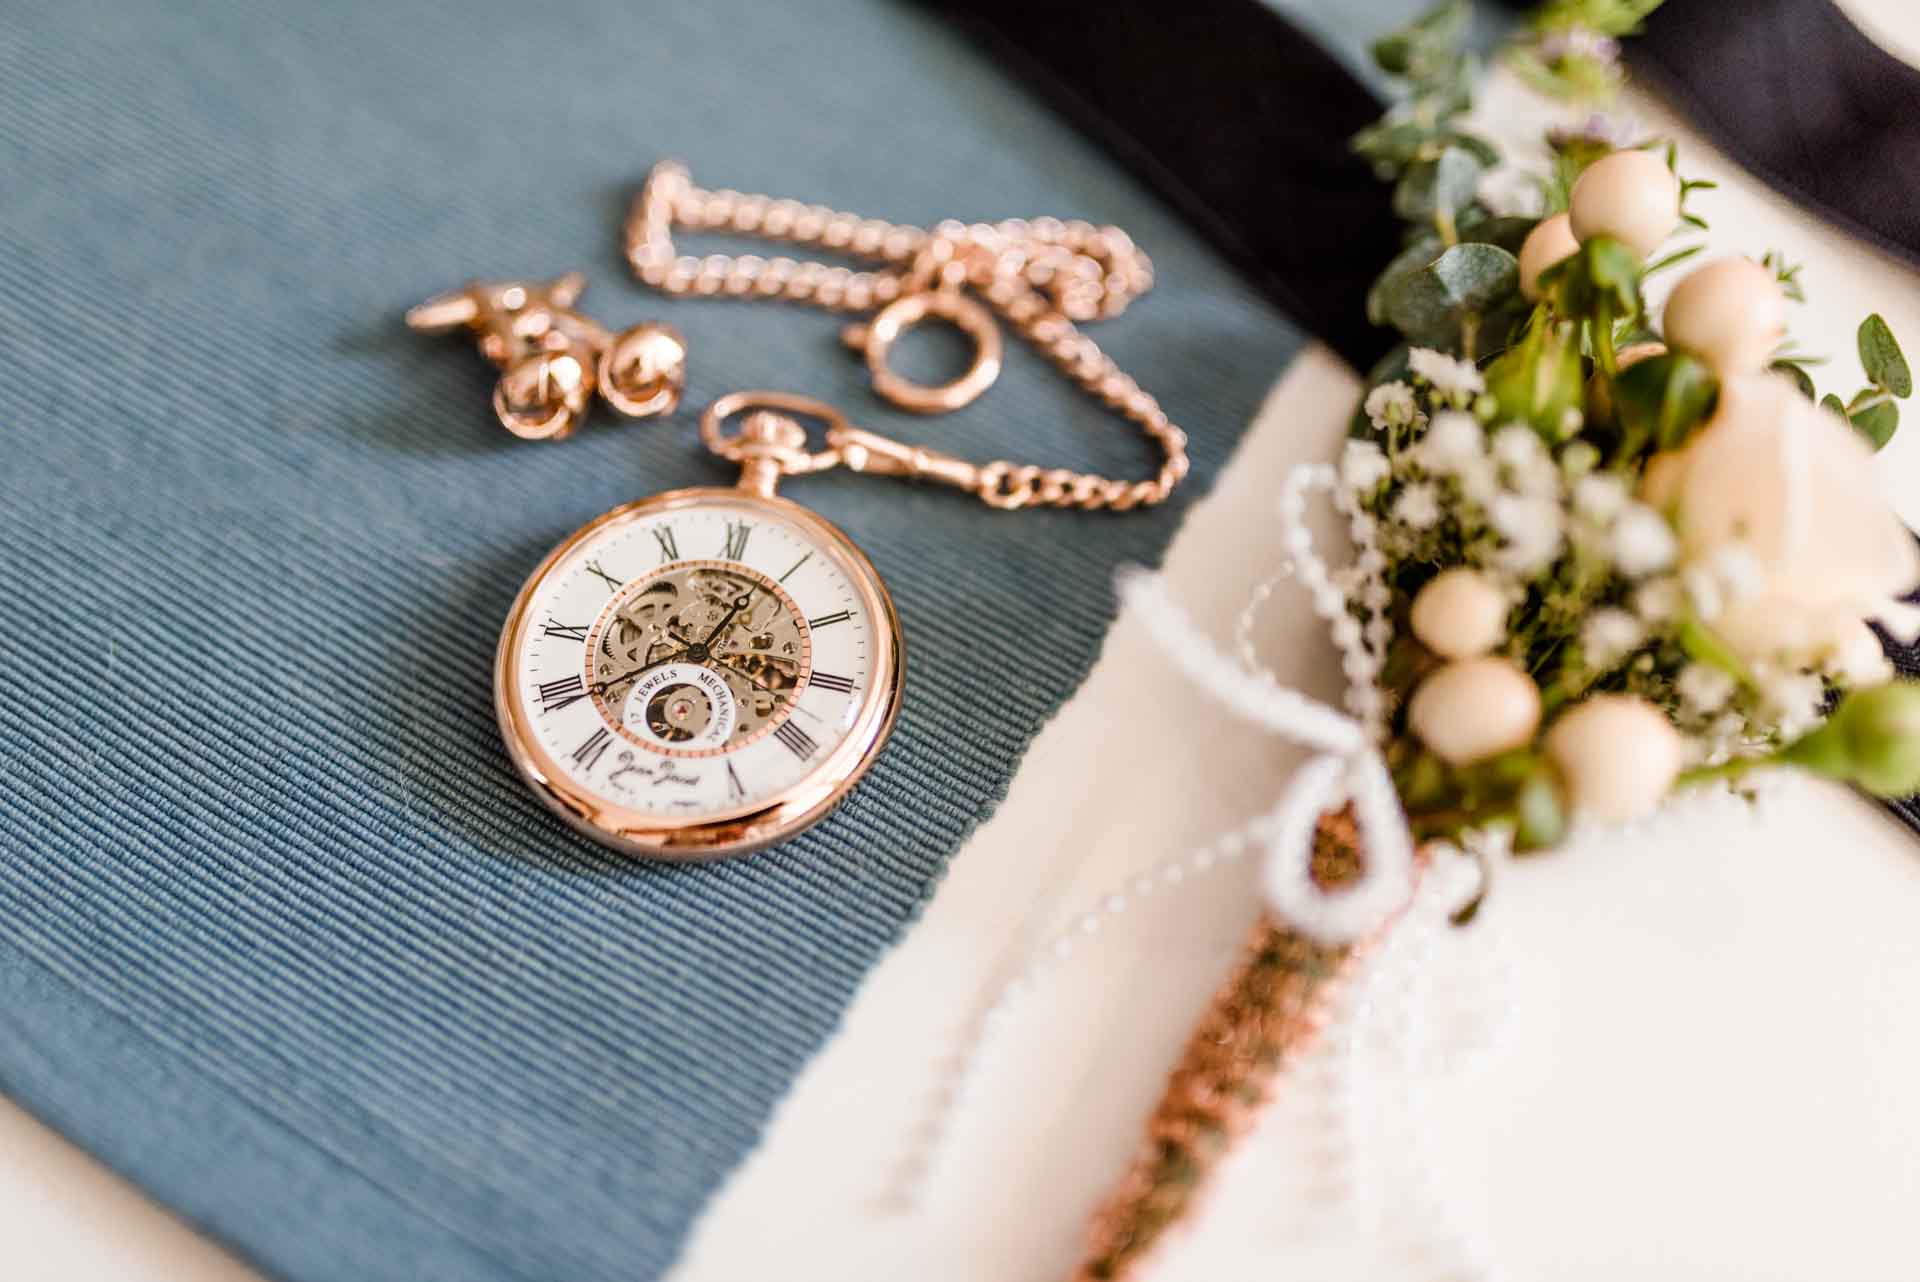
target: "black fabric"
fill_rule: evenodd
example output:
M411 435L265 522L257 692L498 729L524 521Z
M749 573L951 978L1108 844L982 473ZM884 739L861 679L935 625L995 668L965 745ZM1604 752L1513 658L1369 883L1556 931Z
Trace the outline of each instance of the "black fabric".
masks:
M1773 187L1837 225L1919 266L1920 260L1920 72L1878 47L1828 0L1668 0L1648 20L1645 33L1625 43L1635 77L1666 96L1731 157Z
M1383 186L1347 146L1350 136L1379 117L1384 105L1308 35L1256 0L1189 0L1176 6L1147 0L926 0L970 29L995 56L1112 152L1120 162L1177 209L1258 289L1352 364L1365 370L1392 345L1392 335L1366 321L1364 295L1378 272L1399 248L1399 228Z

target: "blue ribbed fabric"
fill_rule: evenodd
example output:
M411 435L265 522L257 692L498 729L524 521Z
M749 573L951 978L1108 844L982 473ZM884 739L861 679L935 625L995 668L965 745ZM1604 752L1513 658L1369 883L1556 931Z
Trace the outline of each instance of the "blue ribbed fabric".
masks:
M1155 557L1299 341L1163 211L955 36L908 7L870 2L640 6L608 0L327 5L69 0L0 12L0 987L0 1088L274 1275L311 1282L646 1279L666 1267L694 1215L1005 785L1026 742L1085 674L1110 619L1112 566ZM961 453L1145 475L1152 452L1019 349L1000 385L963 415L921 421L882 411L825 315L805 307L661 300L625 278L616 229L634 183L661 155L680 155L703 184L770 191L907 221L1049 213L1122 223L1157 258L1159 287L1098 337L1192 432L1196 474L1177 504L1149 515L996 514L958 495L835 474L788 486L866 546L897 595L911 652L905 715L880 767L828 823L777 852L717 866L661 868L624 861L570 835L521 791L498 745L488 681L497 628L520 581L550 544L604 508L663 488L731 479L695 442L694 412L721 391L767 385L829 397L862 421ZM616 326L661 315L689 334L694 361L686 413L633 427L602 419L563 445L514 442L486 409L492 374L464 342L408 335L402 309L473 275L550 274L577 265L592 273L585 309Z

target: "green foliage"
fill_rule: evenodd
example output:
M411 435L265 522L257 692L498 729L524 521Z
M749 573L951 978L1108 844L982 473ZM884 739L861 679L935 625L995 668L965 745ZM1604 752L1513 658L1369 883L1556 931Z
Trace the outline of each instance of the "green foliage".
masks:
M1761 258L1761 265L1772 273L1783 296L1793 302L1802 303L1806 301L1804 290L1799 280L1802 265L1788 262L1783 252L1769 249Z
M1611 386L1612 407L1619 434L1616 459L1635 460L1647 451L1679 448L1710 415L1718 397L1718 382L1709 366L1685 352L1673 351L1642 359L1620 373Z
M1920 682L1896 681L1852 691L1842 700L1822 726L1784 749L1777 759L1852 784L1876 796L1890 798L1905 797L1920 792Z
M1875 450L1882 448L1891 440L1897 429L1899 418L1898 407L1889 400L1872 399L1870 403L1864 404L1859 408L1850 410L1848 416L1850 424L1865 437Z
M1535 11L1532 25L1541 29L1582 28L1615 38L1638 34L1644 19L1660 6L1663 0L1548 0Z
M1903 399L1911 396L1913 388L1910 369L1890 329L1882 317L1876 313L1868 316L1858 328L1857 342L1860 359L1869 381L1894 397Z
M1783 359L1776 359L1768 366L1771 371L1784 375L1794 382L1798 391L1810 401L1817 399L1816 387L1811 377L1799 362ZM1844 407L1842 407L1842 417L1844 417Z
M1356 152L1369 160L1383 179L1396 179L1412 165L1435 161L1446 149L1460 150L1486 168L1499 163L1499 152L1489 142L1458 129L1453 122L1470 107L1479 62L1462 46L1471 7L1463 0L1446 0L1433 9L1375 42L1371 52L1382 70L1407 82L1410 96L1390 110L1380 121L1356 134L1350 144Z
M1578 101L1607 99L1624 79L1617 55L1616 38L1639 31L1641 21L1662 0L1550 0L1536 9L1526 34L1512 43L1505 54L1508 65L1525 81L1545 94Z
M1609 236L1595 236L1582 243L1578 251L1540 275L1540 287L1551 299L1556 313L1571 317L1590 316L1604 309L1615 321L1639 316L1642 310L1639 288L1643 265L1631 248Z
M1380 311L1386 320L1416 344L1448 348L1459 346L1463 327L1517 293L1518 265L1514 255L1495 245L1475 243L1454 244L1425 266L1398 275L1380 292Z
M1487 168L1473 153L1457 145L1447 145L1433 159L1415 161L1405 169L1393 192L1392 205L1396 215L1410 222L1428 222L1443 216L1449 225L1457 225L1458 216L1475 201L1479 181Z
M1401 27L1377 39L1370 48L1375 64L1389 74L1407 79L1419 86L1451 81L1458 71L1461 57L1460 46L1471 16L1471 6L1468 0L1446 0Z
M1845 402L1834 392L1821 397L1819 403L1858 431L1878 451L1893 438L1899 423L1899 410L1895 402L1912 396L1913 382L1909 365L1885 320L1878 313L1869 315L1859 326L1856 338L1858 354L1870 384ZM1799 369L1793 370L1804 391L1812 395L1812 381ZM1798 364L1798 358L1789 358L1789 363ZM1776 360L1774 368L1780 368L1782 363Z
M1485 372L1488 394L1495 399L1498 420L1526 422L1551 443L1567 439L1579 427L1584 406L1586 376L1575 325L1550 323L1541 312L1536 314L1523 339L1490 364Z
M1521 749L1466 766L1452 767L1425 751L1413 752L1394 769L1396 789L1407 809L1414 832L1419 839L1452 838L1468 828L1504 827L1513 833L1516 853L1550 848L1564 836L1567 820L1561 790L1550 763L1536 751Z

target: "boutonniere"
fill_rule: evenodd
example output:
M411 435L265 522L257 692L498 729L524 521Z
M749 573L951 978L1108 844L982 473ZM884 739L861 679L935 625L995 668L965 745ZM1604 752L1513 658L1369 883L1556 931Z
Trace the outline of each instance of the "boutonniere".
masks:
M1877 315L1859 325L1858 351L1869 384L1847 398L1819 394L1787 332L1798 272L1781 253L1747 256L1710 242L1688 199L1711 184L1683 178L1671 143L1621 135L1603 119L1546 135L1535 213L1497 213L1483 196L1503 157L1468 126L1475 66L1460 44L1467 6L1449 2L1374 46L1380 67L1407 82L1407 98L1353 143L1389 184L1407 241L1366 299L1370 315L1403 340L1371 374L1340 456L1284 477L1277 498L1292 589L1324 619L1349 683L1341 708L1312 699L1201 636L1151 575L1124 577L1121 593L1187 673L1230 709L1317 753L1244 836L1265 860L1266 914L1193 1039L1124 1184L1099 1214L1083 1277L1124 1277L1182 1217L1212 1168L1322 1026L1341 982L1406 913L1428 868L1486 867L1491 854L1550 852L1578 827L1644 821L1677 790L1737 785L1764 769L1806 770L1887 798L1920 791L1920 684L1896 679L1874 628L1914 640L1920 613L1901 599L1920 583L1920 551L1881 493L1872 455L1893 434L1912 376L1893 336ZM1556 90L1603 91L1619 79L1613 49L1653 4L1563 0L1546 6L1504 56L1531 83ZM1319 547L1307 519L1317 503L1337 512L1346 546ZM1470 918L1487 888L1483 874L1450 913ZM1648 307L1648 282L1672 279L1663 309Z

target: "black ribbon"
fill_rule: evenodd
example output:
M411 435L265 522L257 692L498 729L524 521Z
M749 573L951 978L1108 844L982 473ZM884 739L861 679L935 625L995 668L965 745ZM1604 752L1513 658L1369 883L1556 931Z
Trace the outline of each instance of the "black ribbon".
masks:
M1308 35L1256 0L1188 0L1178 5L1135 0L928 0L966 26L1000 62L1031 85L1182 215L1261 292L1359 369L1367 368L1392 345L1392 335L1369 324L1363 310L1367 288L1398 248L1401 229L1388 204L1386 189L1347 147L1350 136L1379 117L1384 105Z
M1920 263L1920 72L1881 49L1828 0L1668 0L1648 19L1645 32L1624 44L1635 78L1669 99L1724 151L1753 174L1823 218L1907 261Z

